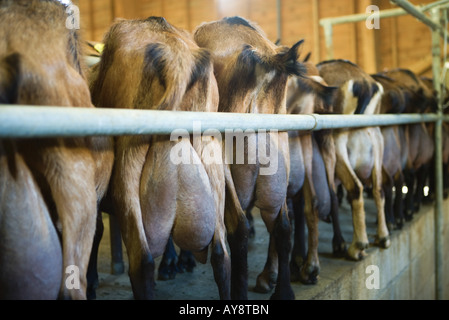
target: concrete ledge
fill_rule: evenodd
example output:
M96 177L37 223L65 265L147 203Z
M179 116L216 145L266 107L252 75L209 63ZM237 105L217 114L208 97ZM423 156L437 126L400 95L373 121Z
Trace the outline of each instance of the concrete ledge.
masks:
M329 225L320 226L320 251L321 271L319 283L312 288L305 289L300 286L295 286L296 299L319 299L346 300L361 299L365 300L396 299L406 300L415 299L423 300L428 299L435 299L435 258L434 235L434 209L433 205L422 206L421 212L415 214L412 221L406 223L402 230L395 230L391 236L391 246L387 249L383 249L372 246L367 250L368 255L363 261L355 262L332 258L330 254L331 250L332 229ZM445 248L444 266L445 274L449 274L449 254L448 247L449 237L447 232L449 223L449 201L445 200L444 204L445 216L444 238ZM352 238L352 226L350 225L349 206L343 203L341 217L345 239L349 243ZM379 270L380 289L367 289L366 280L372 275L366 271L369 265L377 266ZM371 201L367 199L366 206L368 234L375 235L375 209ZM449 276L445 280L443 299L449 299Z

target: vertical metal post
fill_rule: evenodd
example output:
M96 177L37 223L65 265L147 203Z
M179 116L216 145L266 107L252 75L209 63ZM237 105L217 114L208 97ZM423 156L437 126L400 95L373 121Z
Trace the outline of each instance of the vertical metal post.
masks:
M279 43L280 45L282 42L282 17L281 4L281 0L277 0L276 4L277 10L277 40Z
M332 23L326 22L323 26L324 29L325 41L326 48L327 60L330 60L334 58L333 38L333 27Z
M435 298L440 301L443 297L443 242L443 193L442 146L442 118L443 110L441 92L441 56L440 33L439 29L432 29L432 48L433 64L432 62L434 87L437 92L438 104L438 112L439 118L435 124L435 197L435 213L434 217L435 235ZM432 8L431 13L433 22L440 25L440 10L437 8Z

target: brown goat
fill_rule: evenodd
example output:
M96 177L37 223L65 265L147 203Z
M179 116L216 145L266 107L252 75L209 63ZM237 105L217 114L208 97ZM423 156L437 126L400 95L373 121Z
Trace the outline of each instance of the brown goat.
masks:
M315 132L289 131L289 143L291 167L288 191L288 196L291 201L291 210L294 214L295 230L294 242L290 266L292 277L292 281L297 280L307 284L312 284L316 283L319 271L318 244L318 219L333 223L334 230L333 245L334 254L339 256L345 253L346 249L344 240L341 233L338 217L338 200L335 190L335 172L336 158L335 147L331 130L322 130ZM290 114L333 113L333 99L337 88L328 86L320 76L318 71L314 65L306 62L308 78L302 77L291 77L288 84L287 99L287 109ZM305 241L305 235L304 216L308 229L308 241ZM305 243L309 245L306 253Z
M433 132L433 124L418 123L405 126L405 133L408 146L408 157L406 166L404 172L405 183L409 191L406 196L405 215L406 220L412 219L414 212L418 211L423 197L423 190L426 178L428 177L429 166L434 154L434 143L431 132ZM433 90L426 85L422 80L409 70L405 69L395 69L381 73L397 81L409 91L410 95L405 108L405 113L423 113L435 111L436 107L436 101Z
M97 207L107 189L113 162L112 139L98 137L94 138L59 138L14 140L6 139L0 141L0 285L0 298L25 299L57 298L86 299L86 273L94 235ZM66 29L66 7L58 2L33 0L29 1L0 1L0 103L14 104L77 107L92 107L89 90L84 74L79 36L76 30ZM79 288L66 285L67 271L76 277L76 266L79 271Z
M349 259L359 260L366 254L364 250L368 247L369 243L366 231L365 215L363 193L364 185L372 184L373 194L378 213L378 225L376 242L385 249L390 245L389 234L386 224L384 211L385 201L382 186L382 163L384 148L384 141L379 127L369 127L360 129L345 129L335 130L334 135L337 156L336 175L347 191L352 210L354 232L352 242L348 250ZM345 114L375 114L380 112L380 103L383 92L382 86L357 66L349 61L341 60L324 61L317 66L322 77L329 85L340 87L334 104L335 112Z
M444 198L447 198L449 194L449 123L443 121L442 128L442 140L443 182ZM433 158L430 162L429 174L428 179L429 192L427 196L422 201L432 202L435 198L435 159ZM443 95L442 100L443 108L443 112L445 115L449 114L449 108L447 108L449 100L449 92L447 88L440 93ZM421 79L426 85L434 94L435 98L438 99L436 91L434 85L433 79L426 77L421 77ZM432 131L429 130L429 133L432 137L435 133L433 131L433 122L427 125L432 129Z
M394 125L396 126L382 126L381 130L384 140L383 175L383 188L385 196L385 211L388 229L392 231L396 228L401 229L405 219L403 211L403 196L402 191L405 181L403 171L406 166L408 155L408 146L406 137L405 126ZM371 76L384 87L384 93L381 102L380 114L403 113L407 105L411 92L397 81L382 74L376 74ZM396 189L394 201L393 198L393 186Z
M223 219L225 195L225 183L222 163L204 161L212 154L221 160L221 142L214 136L202 136L198 143L192 143L188 137L178 141L178 136L173 140L168 136L121 136L116 139L116 159L111 182L112 196L129 260L129 274L135 299L150 299L154 297L154 258L162 255L171 234L174 242L183 249L192 251L200 262L206 263L208 247L212 242L211 262L221 299L230 299L229 284L230 265L226 244L226 232ZM105 48L91 86L94 105L101 107L216 112L218 107L218 89L213 73L213 66L209 52L198 47L188 33L169 24L164 18L152 17L144 20L122 20L115 23L104 37ZM171 158L172 151L179 148L188 151L188 159L193 160L193 164L177 163Z
M247 254L248 222L244 212L253 205L260 209L262 218L270 235L269 256L263 271L258 277L256 287L271 289L276 282L275 291L271 298L288 299L295 298L290 283L290 274L288 262L291 243L290 237L291 231L287 210L286 195L289 173L288 133L255 133L248 133L242 156L246 159L243 164L236 163L236 156L225 165L226 187L226 195L225 218L232 257L231 294L233 299L247 299ZM232 17L200 25L193 35L200 47L208 48L213 54L215 74L217 81L220 95L219 112L282 114L286 114L286 89L288 76L292 74L303 74L304 67L297 61L299 42L291 48L278 46L268 40L262 30L253 23L239 17ZM270 159L260 153L261 149L269 150ZM250 149L257 150L255 158L250 158ZM275 162L277 166L275 172L271 172Z

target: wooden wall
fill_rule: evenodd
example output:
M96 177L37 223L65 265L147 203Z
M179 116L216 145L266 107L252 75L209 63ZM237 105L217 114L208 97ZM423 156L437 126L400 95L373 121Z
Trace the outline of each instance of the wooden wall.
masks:
M276 0L94 0L79 0L74 2L79 5L81 14L81 26L86 40L101 41L105 32L115 18L144 18L152 15L163 16L171 23L179 27L192 31L203 22L216 20L226 16L239 15L258 23L272 41L278 40ZM381 19L379 31L366 29L364 22L334 26L334 58L348 59L358 64L368 72L374 72L389 68L402 67L409 68L418 73L430 74L431 41L430 29L410 16ZM290 45L301 39L305 39L304 53L312 52L312 61L316 63L325 59L326 52L322 27L319 24L319 19L365 12L367 5L376 4L382 10L396 7L387 0L281 0L281 40L283 44ZM428 3L435 0L411 0L416 5Z

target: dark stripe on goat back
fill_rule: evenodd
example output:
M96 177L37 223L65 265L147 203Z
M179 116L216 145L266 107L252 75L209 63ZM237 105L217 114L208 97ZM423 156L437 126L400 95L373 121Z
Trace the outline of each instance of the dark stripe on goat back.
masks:
M406 107L405 102L405 92L398 84L395 80L383 74L374 74L370 75L383 86L384 92L383 101L386 101L388 109L385 110L386 113L402 113Z
M222 20L225 21L227 24L232 25L241 25L249 28L256 31L256 28L253 26L246 20L238 16L233 16L235 17L226 17Z
M164 45L160 43L150 43L145 49L144 58L142 67L141 80L138 91L133 103L135 108L143 108L145 109L154 107L154 105L147 105L150 103L156 103L156 101L152 101L152 92L151 88L154 81L158 81L165 91L166 87L165 71L166 61L164 57Z
M153 24L153 26L157 25L159 27L159 31L169 31L173 30L173 26L163 17L155 16L150 16L143 21L145 21Z
M415 84L420 84L420 82L416 75L411 70L407 69L398 68L398 69L391 70L394 72L394 71L401 72L407 75L413 80L417 83Z
M149 78L153 79L158 76L160 82L162 86L166 87L165 71L166 65L166 61L164 57L165 54L164 45L159 43L153 43L146 46L143 67L143 78Z
M371 84L366 81L355 81L353 85L353 96L358 98L357 105L356 109L354 114L364 114L365 110L372 98L379 90L379 88L376 83L371 83Z
M14 104L18 99L19 88L21 79L21 57L19 53L13 53L3 58L0 62L0 104Z
M397 91L392 90L387 93L387 94L390 99L391 103L391 110L387 113L402 113L406 107L404 95Z
M166 58L170 49L161 43L153 43L146 46L142 70L142 76L139 88L134 104L135 108L144 108L155 107L157 103L158 109L170 109L175 108L181 102L182 98L187 91L193 88L195 84L201 83L205 91L211 73L212 64L210 52L206 49L200 49L193 53L194 59L190 73L184 76L180 75L174 76L172 72L184 72L178 69L174 66L170 65ZM155 81L158 81L164 92L163 100L159 101L154 101L154 93L151 89ZM150 103L154 105L147 105Z
M360 67L356 64L349 60L341 59L330 59L332 60L327 60L319 62L316 66L318 67L326 64L335 63L339 63L348 64L359 69Z
M191 76L189 81L187 87L186 91L189 91L196 83L200 81L206 83L208 82L211 72L212 64L211 55L209 51L205 49L200 49L193 55L195 56L194 60L194 65L191 72Z
M232 74L224 92L220 92L220 96L219 111L226 112L231 112L233 105L233 99L246 93L256 85L256 79L255 70L258 57L256 55L249 45L246 45L237 59L235 66L232 70Z

